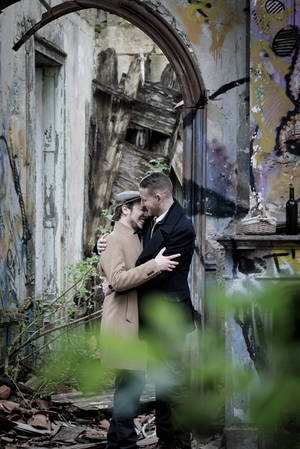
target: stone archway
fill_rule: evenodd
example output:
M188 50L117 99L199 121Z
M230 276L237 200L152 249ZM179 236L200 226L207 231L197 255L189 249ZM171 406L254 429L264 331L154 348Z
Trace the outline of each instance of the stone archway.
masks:
M206 104L202 78L190 51L172 27L153 9L149 6L139 1L125 0L78 0L74 1L65 1L60 4L53 7L43 14L42 19L29 29L13 47L16 50L37 31L49 23L69 13L83 9L92 8L97 8L120 16L129 21L148 35L161 49L173 66L176 73L181 84L183 96L186 108L198 107L202 107ZM16 3L16 0L6 2L10 4Z

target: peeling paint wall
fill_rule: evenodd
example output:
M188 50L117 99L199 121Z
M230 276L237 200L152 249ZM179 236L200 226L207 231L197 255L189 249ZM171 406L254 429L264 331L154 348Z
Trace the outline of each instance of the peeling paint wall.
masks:
M0 132L0 188L0 286L1 310L14 311L21 302L21 298L25 296L26 289L27 255L27 246L31 236L30 228L26 211L26 179L23 175L26 164L27 151L26 144L26 129L24 125L25 103L25 80L24 65L21 57L14 55L12 59L6 56L12 52L11 47L13 43L13 33L10 33L10 20L5 21L1 18L0 25L0 31L1 35L0 50L1 63L0 68Z
M299 102L300 98L299 67L299 45L300 3L292 0L257 0L251 2L251 43L250 47L251 63L251 112L252 180L251 191L260 193L271 213L282 223L285 219L285 203L288 198L289 182L294 184L296 198L300 198L300 129Z
M82 255L85 167L85 148L87 139L92 98L92 80L95 76L95 25L98 13L96 9L72 14L48 25L17 52L12 50L13 44L31 25L39 20L44 9L39 1L24 0L4 10L0 17L0 299L0 310L1 320L0 345L2 349L10 343L12 336L12 328L16 323L18 311L29 294L46 301L53 299L65 286L66 265L79 261ZM52 6L61 2L51 1Z

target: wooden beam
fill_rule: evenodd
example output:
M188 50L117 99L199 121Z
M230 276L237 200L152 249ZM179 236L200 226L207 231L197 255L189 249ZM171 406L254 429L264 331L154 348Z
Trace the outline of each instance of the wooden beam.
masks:
M135 100L135 99L127 95L119 88L115 88L111 86L105 84L95 79L93 81L93 86L95 94L100 94L100 95L104 93L120 99L123 102L127 104L132 104Z
M150 105L145 104L138 101L134 106L132 110L131 122L135 124L144 128L150 129L157 132L167 136L171 136L174 130L176 122L176 112L171 113L167 111L162 108L156 108Z
M115 88L107 85L97 80L93 80L93 86L96 94L102 94L104 93L118 99L126 104L132 105L132 113L131 122L139 126L156 131L167 136L171 136L174 130L176 124L177 114L175 107L182 98L180 92L167 88L155 83L147 82L141 87L138 90L136 99L127 95L119 88Z

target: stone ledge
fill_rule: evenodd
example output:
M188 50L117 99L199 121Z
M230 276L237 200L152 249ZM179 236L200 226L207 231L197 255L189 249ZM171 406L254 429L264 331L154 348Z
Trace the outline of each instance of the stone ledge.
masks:
M231 236L220 236L215 238L222 246L226 248L237 249L255 249L269 247L279 247L277 246L291 247L300 246L300 235L271 234L269 235L236 234Z

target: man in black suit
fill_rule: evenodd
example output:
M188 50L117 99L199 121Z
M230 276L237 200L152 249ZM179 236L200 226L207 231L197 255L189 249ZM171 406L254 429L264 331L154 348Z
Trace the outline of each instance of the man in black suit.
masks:
M192 224L185 215L184 211L177 201L173 197L172 193L173 187L170 178L164 174L159 172L155 172L142 179L139 187L142 203L147 210L148 214L152 218L147 221L143 230L143 250L135 265L140 265L151 259L164 247L166 247L164 255L180 254L179 263L174 271L161 275L139 287L138 291L140 300L139 307L142 306L143 297L147 294L154 292L158 292L164 294L177 303L181 304L186 313L186 317L192 322L192 307L189 287L188 284L188 274L195 246L195 234Z
M185 316L188 326L177 332L181 332L182 344L184 344L185 332L194 328L193 321L193 310L188 283L188 274L195 245L195 235L193 227L179 204L173 197L173 187L170 178L163 173L155 172L141 179L139 189L142 203L152 218L146 222L143 232L143 250L135 265L142 264L156 256L162 248L166 246L165 255L180 253L177 267L171 272L164 273L138 287L138 299L140 318L140 331L143 332L143 328L148 329L147 316L144 311L147 299L154 293L160 293L159 300L168 302L173 306L178 307ZM156 413L156 424L159 441L157 448L162 449L184 449L190 447L189 436L188 432L183 431L174 414L174 403L177 398L180 387L180 378L176 384L167 391L160 391L159 385L156 385L156 398L157 402ZM174 372L170 372L170 377L174 377ZM169 369L166 365L166 374ZM170 367L171 371L175 367ZM179 378L181 373L177 373Z

